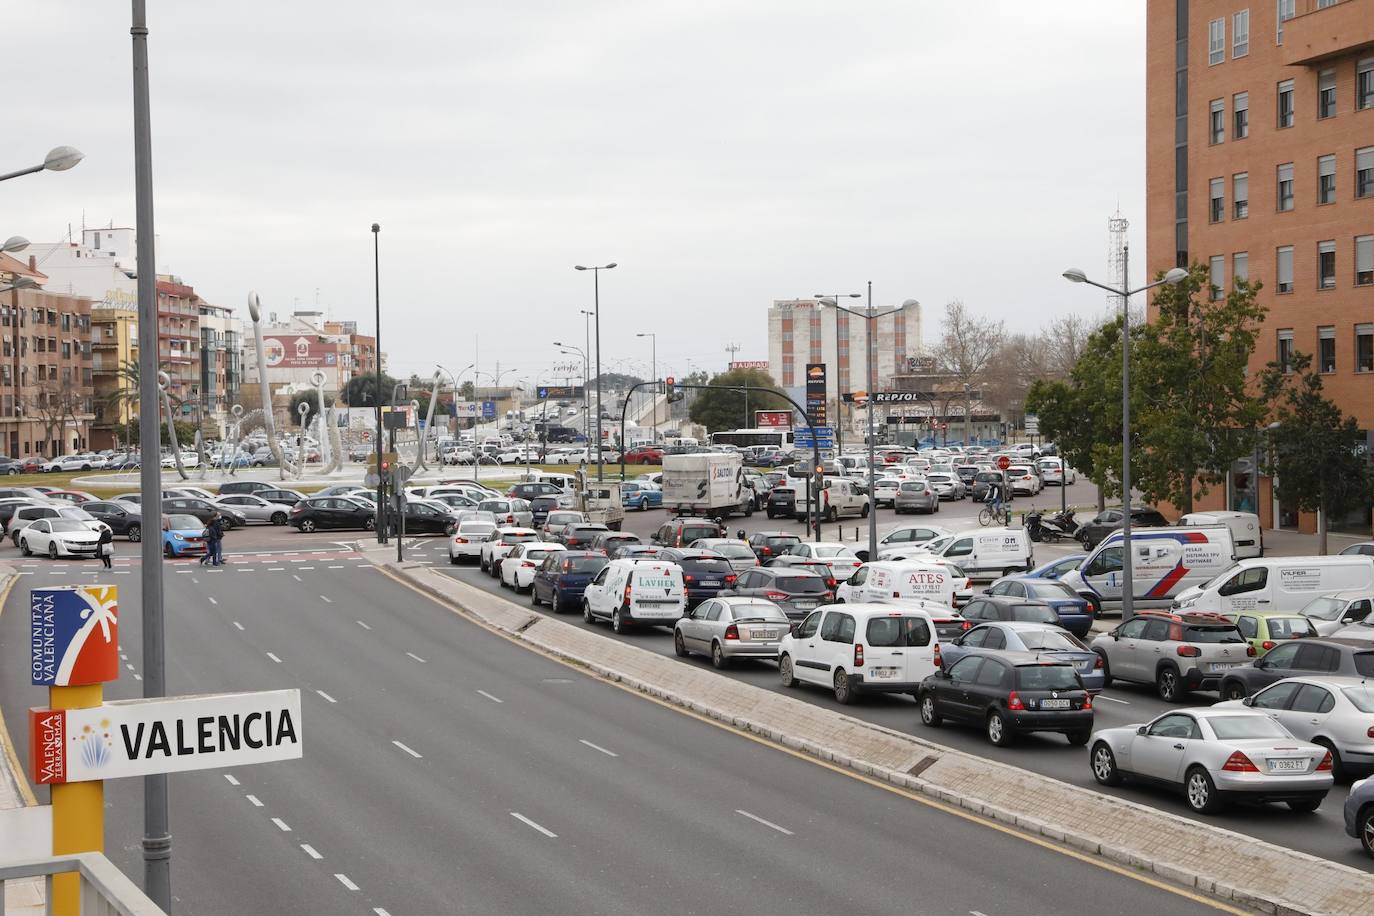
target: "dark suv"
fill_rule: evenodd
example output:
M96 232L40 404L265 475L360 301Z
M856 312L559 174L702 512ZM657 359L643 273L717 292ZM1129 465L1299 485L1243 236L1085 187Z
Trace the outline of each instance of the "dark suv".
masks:
M733 588L738 577L728 559L711 550L688 548L670 548L662 551L659 558L675 563L681 567L689 607L720 594L724 590Z
M1321 638L1281 643L1253 662L1229 669L1219 689L1223 699L1237 699L1247 696L1281 679L1303 676L1336 676L1369 678L1374 677L1374 643L1342 638Z
M747 537L748 545L754 552L760 563L765 564L774 558L789 552L791 548L801 543L801 539L795 534L779 531L766 531L753 533Z
M518 483L511 487L505 495L509 498L517 498L527 500L531 500L541 496L557 496L562 494L562 490L553 484L542 481Z
M687 547L700 538L724 537L726 533L723 525L707 519L687 517L673 519L660 526L651 537L651 543L664 547Z
M769 491L764 508L769 519L778 517L791 518L795 516L797 511L797 497L795 488L788 484L774 485Z
M774 603L792 620L801 620L822 605L831 603L834 593L827 588L825 579L816 573L804 568L778 568L756 567L741 573L732 590L728 590L726 594L766 599Z
M1077 530L1075 536L1087 550L1091 550L1112 532L1122 528L1124 514L1121 508L1110 508L1100 513ZM1131 522L1133 527L1168 527L1170 523L1156 509L1142 508L1132 508L1131 513Z

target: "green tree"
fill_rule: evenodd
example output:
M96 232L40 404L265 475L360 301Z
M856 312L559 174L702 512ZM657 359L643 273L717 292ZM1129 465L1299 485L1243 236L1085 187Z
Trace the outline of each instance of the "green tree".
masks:
M710 431L753 427L752 411L756 409L794 409L786 399L766 392L782 392L766 371L754 369L735 369L715 376L708 381L709 389L698 391L688 410L691 421L704 426ZM754 389L748 392L746 413L746 393L735 390L727 390L726 386L749 386Z
M121 442L128 443L130 448L137 449L140 424L138 417L132 417L127 424L117 424L114 429ZM174 421L179 446L184 450L194 449L196 425L190 422ZM160 442L163 446L171 446L165 421L159 422ZM206 428L204 435L208 437L215 435L213 430Z
M1324 396L1321 375L1313 369L1311 355L1294 352L1287 371L1277 363L1270 363L1261 377L1261 391L1265 404L1269 405L1266 470L1275 480L1277 494L1303 511L1317 512L1319 553L1328 553L1327 528L1330 512L1350 507L1367 505L1374 491L1374 478L1364 447L1365 439L1355 418L1345 415L1336 404Z
M376 396L377 376L374 372L355 376L349 381L339 395L339 401L352 407L371 407L379 403ZM382 396L380 403L387 404L390 399L397 381L383 372L381 376Z
M304 403L309 405L305 420L306 424L313 423L318 413L318 397L314 388L294 392L289 407L290 420L292 425L299 425L301 416L299 404ZM325 408L333 407L334 399L331 395L325 394Z
M105 400L114 409L117 417L136 416L139 410L141 373L138 360L124 360L114 373L119 385L106 396ZM174 407L180 406L182 399L174 393L169 392L170 398ZM158 367L160 371L167 371L171 364L167 362L161 362Z

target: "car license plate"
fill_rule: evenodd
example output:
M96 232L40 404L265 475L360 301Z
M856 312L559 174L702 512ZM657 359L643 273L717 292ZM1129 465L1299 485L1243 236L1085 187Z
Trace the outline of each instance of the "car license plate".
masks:
M1304 758L1283 758L1267 760L1271 771L1280 772L1286 772L1305 771L1308 761Z
M699 584L704 587L717 587L721 584L720 580L704 580Z
M870 669L872 679L894 679L898 677L899 671L898 667L874 667Z
M1226 662L1218 662L1209 664L1209 670L1215 672L1229 670L1233 668L1238 667L1240 663Z
M1045 709L1067 709L1071 707L1071 701L1068 699L1045 699L1041 701L1041 707Z
M793 603L799 608L813 608L817 606L817 601L813 600L795 600Z
M775 639L777 635L777 631L773 629L764 629L754 628L750 630L750 638L755 639L761 639L770 640Z

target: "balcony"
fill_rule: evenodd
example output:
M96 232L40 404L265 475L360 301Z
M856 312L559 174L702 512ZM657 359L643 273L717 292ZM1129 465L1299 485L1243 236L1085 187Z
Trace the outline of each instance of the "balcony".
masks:
M1374 0L1343 0L1331 6L1310 10L1284 23L1282 56L1285 66L1312 66L1331 58L1351 54L1374 46Z

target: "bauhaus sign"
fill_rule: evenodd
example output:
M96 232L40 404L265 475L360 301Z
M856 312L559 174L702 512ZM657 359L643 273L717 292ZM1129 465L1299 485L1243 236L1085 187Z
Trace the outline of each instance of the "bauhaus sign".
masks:
M35 784L68 783L261 763L301 758L302 744L299 689L116 701L92 708L58 710L42 708L30 710L30 769Z

